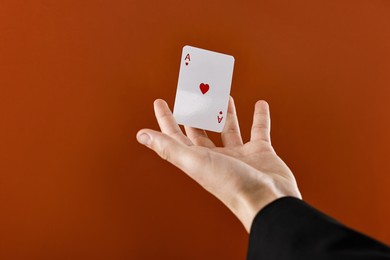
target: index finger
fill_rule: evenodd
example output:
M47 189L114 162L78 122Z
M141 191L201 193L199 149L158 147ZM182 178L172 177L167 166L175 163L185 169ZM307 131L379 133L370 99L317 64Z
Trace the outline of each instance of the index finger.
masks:
M193 144L189 138L185 136L176 122L175 118L173 116L171 111L168 106L168 104L164 101L166 100L158 99L154 101L154 107L155 115L159 125L162 132L187 145L193 145Z

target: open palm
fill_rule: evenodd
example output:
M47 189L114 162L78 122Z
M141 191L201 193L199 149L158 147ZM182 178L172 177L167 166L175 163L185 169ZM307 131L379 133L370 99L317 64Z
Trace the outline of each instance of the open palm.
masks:
M252 221L257 212L267 204L280 197L289 196L301 197L293 175L285 163L278 157L271 144L270 135L270 118L268 104L264 101L256 102L250 141L244 144L242 140L233 99L230 98L225 126L221 134L223 146L218 147L209 139L205 130L185 126L186 136L181 130L174 118L170 109L164 100L159 99L154 102L155 115L161 130L160 132L149 129L142 129L137 134L138 140L159 154L163 158L176 166L186 173L203 187L223 202L240 220L248 231Z

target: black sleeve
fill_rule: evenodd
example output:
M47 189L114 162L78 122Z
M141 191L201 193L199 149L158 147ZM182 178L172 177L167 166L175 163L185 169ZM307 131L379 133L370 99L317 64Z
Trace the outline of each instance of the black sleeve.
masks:
M276 200L265 207L256 215L252 224L249 236L249 242L247 260L292 260L296 259L303 260L307 259L314 260L347 260L351 259L358 260L368 259L372 260L381 259L390 259L390 248L383 244L367 236L353 230L341 224L315 209L303 201L299 199L291 197L285 197Z

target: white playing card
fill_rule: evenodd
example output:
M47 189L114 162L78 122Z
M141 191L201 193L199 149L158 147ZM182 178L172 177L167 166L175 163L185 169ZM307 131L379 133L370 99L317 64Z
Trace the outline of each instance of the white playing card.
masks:
M184 125L216 132L222 132L226 119L227 109L230 93L234 63L234 57L229 55L223 54L185 45L183 49L176 95L173 114L178 124Z

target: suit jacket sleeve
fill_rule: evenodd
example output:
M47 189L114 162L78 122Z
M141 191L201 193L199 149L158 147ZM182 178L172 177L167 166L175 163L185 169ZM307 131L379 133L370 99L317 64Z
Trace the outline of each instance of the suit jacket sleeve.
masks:
M372 260L381 259L390 259L390 248L383 244L365 235L355 231L341 224L312 207L303 201L299 199L291 197L285 197L276 200L265 207L256 215L252 224L249 236L249 242L247 260L293 260L297 259L302 260L308 259L313 260L342 260L359 260L368 259Z

